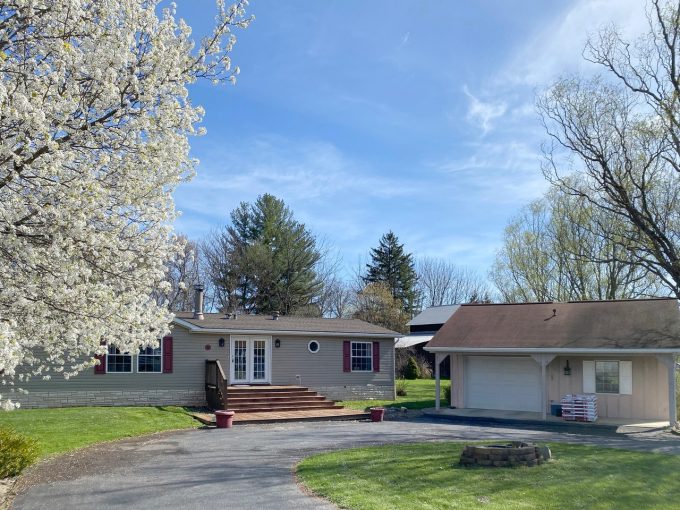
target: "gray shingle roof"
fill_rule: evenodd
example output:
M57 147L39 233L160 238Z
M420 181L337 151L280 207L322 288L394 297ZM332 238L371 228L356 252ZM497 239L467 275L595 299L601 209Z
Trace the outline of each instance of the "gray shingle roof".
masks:
M205 313L203 320L193 319L193 312L178 312L175 317L198 328L224 330L225 332L234 331L267 331L309 333L338 333L374 335L400 337L401 334L379 326L356 319L337 319L288 316L281 316L275 320L269 315L239 315L237 319L226 318L224 314L212 313Z
M429 342L427 348L472 348L603 349L680 349L680 312L677 299L646 299L639 300L597 301L514 304L486 304L462 305Z
M461 305L455 304L453 305L446 305L430 307L424 310L407 323L408 326L427 325L444 324Z

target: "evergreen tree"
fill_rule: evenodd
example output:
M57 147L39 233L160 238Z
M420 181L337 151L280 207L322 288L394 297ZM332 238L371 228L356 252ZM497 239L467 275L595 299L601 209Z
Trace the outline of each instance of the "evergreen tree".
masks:
M253 204L243 202L231 214L231 224L215 235L205 246L209 260L214 260L219 267L209 269L208 273L216 276L211 283L220 289L219 295L224 296L223 307L255 313L266 313L279 310L282 314L291 314L301 310L308 316L320 291L321 284L315 269L321 257L314 235L301 223L295 220L292 212L283 201L269 194L261 195Z
M415 309L417 294L416 288L417 278L412 255L404 251L404 245L400 243L397 237L391 230L380 239L378 247L371 249L371 262L366 266L367 272L362 278L366 284L380 282L386 285L394 298L400 302L405 313L412 316Z

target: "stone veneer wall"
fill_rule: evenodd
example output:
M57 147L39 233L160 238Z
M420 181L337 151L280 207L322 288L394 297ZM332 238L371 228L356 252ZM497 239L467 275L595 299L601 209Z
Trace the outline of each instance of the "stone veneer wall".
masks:
M379 385L366 384L362 385L325 386L315 386L310 388L332 400L363 400L367 399L390 400L394 398L394 388L390 385Z
M206 406L206 397L204 392L189 390L151 390L92 391L70 391L38 392L32 391L27 394L15 394L12 399L19 402L22 408L73 407L80 406L133 406L156 405Z
M20 402L22 408L74 407L79 406L133 406L156 405L206 406L205 392L189 390L172 390L150 389L144 390L63 391L46 392L32 391L27 394L14 394L12 400ZM314 390L332 400L363 400L367 399L390 400L394 398L393 386L370 385L351 385L319 387L313 387Z

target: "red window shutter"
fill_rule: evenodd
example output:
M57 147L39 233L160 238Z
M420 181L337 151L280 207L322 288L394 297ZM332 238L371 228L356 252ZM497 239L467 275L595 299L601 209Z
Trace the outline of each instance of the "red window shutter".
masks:
M351 372L351 345L350 341L343 341L343 372Z
M106 372L106 355L104 354L102 355L95 355L95 360L99 360L99 364L94 366L94 373L98 375L101 374L105 374ZM106 345L106 341L101 339L100 344L101 345Z
M173 373L173 336L167 336L162 339L163 345L162 344L163 359L163 373Z
M94 366L94 373L97 374L105 374L106 372L106 355L97 355L96 354L95 359L99 360L99 364Z
M380 342L376 341L374 342L373 343L373 372L380 372Z

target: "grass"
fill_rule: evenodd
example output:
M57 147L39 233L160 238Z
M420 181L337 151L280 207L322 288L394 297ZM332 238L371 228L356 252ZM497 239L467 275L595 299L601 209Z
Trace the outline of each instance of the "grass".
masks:
M196 427L201 425L181 407L85 407L19 410L0 412L0 426L8 426L25 435L38 441L41 457L65 452L100 442L142 435L167 430Z
M496 509L609 509L665 509L678 507L680 456L577 445L549 443L555 459L542 466L530 468L462 468L456 464L465 443L447 443L394 445L347 450L308 457L297 466L298 477L306 487L343 508L356 510L389 509L464 509L473 508Z
M419 379L417 380L407 380L407 396L403 397L399 397L395 400L372 400L342 401L340 404L348 408L361 410L376 406L393 407L405 407L409 409L419 409L435 407L435 380L431 379ZM444 400L444 388L451 383L447 380L441 380L441 396L443 402Z

